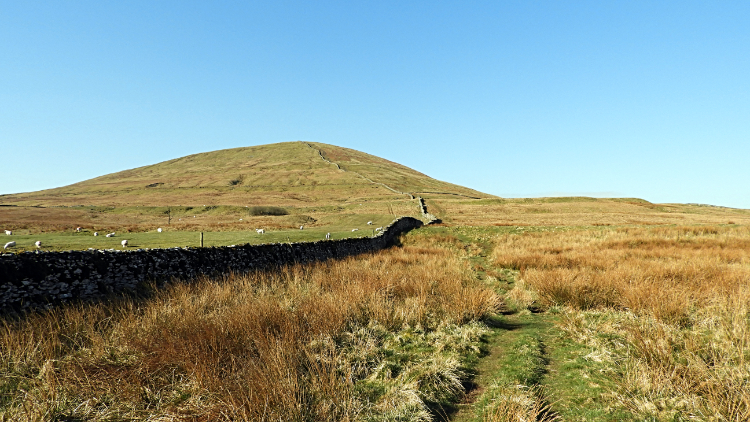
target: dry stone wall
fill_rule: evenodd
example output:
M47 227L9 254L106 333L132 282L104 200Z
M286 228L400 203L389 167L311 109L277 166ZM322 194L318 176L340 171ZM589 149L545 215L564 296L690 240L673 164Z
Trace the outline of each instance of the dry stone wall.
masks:
M7 254L0 256L0 313L15 313L30 309L47 308L73 300L92 300L112 294L134 292L141 283L152 281L164 282L174 278L189 280L202 275L215 275L230 272L245 272L258 269L265 269L288 264L313 262L376 251L393 245L401 234L423 225L422 221L409 217L403 217L396 220L376 236L327 241L200 248L179 248L121 251L107 251L99 250L56 252L28 252L17 254Z
M443 221L427 211L427 207L425 202L422 197L416 197L420 207L421 212L423 217L428 221L427 224L438 224Z

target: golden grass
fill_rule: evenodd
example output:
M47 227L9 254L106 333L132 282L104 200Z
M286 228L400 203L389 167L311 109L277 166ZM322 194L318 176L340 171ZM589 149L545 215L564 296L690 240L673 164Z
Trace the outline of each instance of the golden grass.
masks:
M592 350L587 359L606 363L610 374L619 384L619 390L611 393L624 406L637 414L651 417L655 420L675 420L680 416L686 419L706 421L750 421L750 389L747 384L750 377L750 288L746 287L732 296L717 298L694 314L694 326L682 327L645 317L638 317L628 312L564 310L562 328L580 342L588 345Z
M664 321L687 324L694 308L702 308L715 298L734 294L747 284L750 273L750 229L738 226L714 227L686 227L630 228L531 233L507 236L499 241L494 251L494 260L499 265L520 270L522 278L537 290L547 305L568 305L581 309L604 307L631 310L639 314L650 314Z
M427 196L427 208L434 211L446 224L462 226L586 226L661 225L722 224L735 223L739 225L750 225L750 210L681 204L655 204L640 199L594 198L536 198L461 200L444 196Z
M493 391L493 399L487 407L483 418L483 422L528 422L532 421L541 422L555 422L562 419L552 411L552 406L546 402L547 395L543 388L538 386L530 387L519 385L514 387L500 386Z
M702 420L750 421L750 235L748 226L684 226L671 227L600 229L529 233L498 238L493 258L498 265L517 269L524 283L534 289L544 306L563 306L564 319L563 328L577 340L594 348L589 359L609 362L613 376L620 377L619 400L634 412L661 420L669 420L681 416Z
M298 266L189 284L176 283L146 302L130 301L62 308L16 321L2 321L0 376L0 411L4 420L49 420L54 418L168 420L356 420L372 413L426 415L425 403L456 396L461 374L456 355L427 355L423 360L397 368L378 350L426 338L435 350L450 351L461 346L464 337L477 341L477 329L464 330L460 325L482 318L497 308L497 296L474 279L466 265L451 252L428 242L361 257L304 267ZM369 395L355 389L359 382L382 389L381 394Z

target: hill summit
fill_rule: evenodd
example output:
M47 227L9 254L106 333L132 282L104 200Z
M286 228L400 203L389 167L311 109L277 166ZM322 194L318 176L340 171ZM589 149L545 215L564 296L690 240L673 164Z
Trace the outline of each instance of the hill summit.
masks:
M280 205L284 206L330 204L367 200L384 200L396 196L400 198L422 195L449 195L453 197L487 198L492 196L464 187L437 180L402 165L363 152L331 145L299 141L221 150L191 155L151 165L109 174L63 187L33 192L1 196L0 203L22 205L110 205L114 206L135 205L149 206L180 205Z

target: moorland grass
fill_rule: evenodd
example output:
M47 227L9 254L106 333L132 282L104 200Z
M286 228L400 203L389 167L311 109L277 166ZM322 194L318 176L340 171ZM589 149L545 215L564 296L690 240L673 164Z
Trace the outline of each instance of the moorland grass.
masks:
M478 276L504 293L503 317L492 323L492 334L488 336L490 354L479 363L475 400L462 406L458 421L514 420L648 421L749 421L750 401L747 385L750 351L750 316L748 227L735 225L699 226L623 227L544 227L522 226L479 227L437 227L424 229L409 236L429 236L458 250ZM560 278L560 268L574 275Z
M684 225L697 224L726 225L730 224L745 225L750 224L750 210L702 206L686 204L653 204L643 200L627 198L517 198L470 200L461 200L428 196L427 205L429 209L441 210L438 214L445 223L456 226L465 226L488 227L494 226L547 227L581 227L604 226Z
M613 391L607 392L613 403L650 420L718 420L741 421L750 419L750 364L750 230L743 226L680 226L676 227L606 228L500 235L492 258L497 265L517 270L521 281L516 287L528 286L532 295L516 293L514 297L538 302L541 306L557 310L563 314L559 326L568 337L591 351L583 358L617 381Z
M462 384L470 372L466 362L475 361L480 351L480 340L486 328L478 322L496 310L498 297L478 280L452 250L424 241L366 256L308 266L285 267L279 270L206 279L194 284L177 283L146 301L121 300L110 303L71 306L0 323L0 413L2 420L163 420L167 419L276 421L329 420L427 420L441 413L463 394Z

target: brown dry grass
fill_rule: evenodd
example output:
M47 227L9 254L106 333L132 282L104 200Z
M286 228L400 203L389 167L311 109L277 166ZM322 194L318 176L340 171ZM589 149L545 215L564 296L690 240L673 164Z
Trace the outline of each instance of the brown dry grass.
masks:
M521 270L521 277L538 291L547 305L563 304L582 309L605 307L631 310L640 314L648 314L669 322L687 324L694 308L701 308L717 297L724 297L734 294L747 284L750 274L750 230L746 227L734 226L631 228L530 233L505 237L497 245L494 252L494 261L499 265Z
M527 387L520 385L512 387L500 387L493 391L494 399L485 411L483 422L525 422L529 421L544 422L557 422L562 419L552 411L552 407L547 401L547 395L543 388L538 386L534 387Z
M517 269L523 282L535 291L544 306L563 306L563 328L578 340L595 348L589 358L609 362L611 371L620 377L619 400L633 411L662 421L683 416L699 420L745 421L750 419L750 316L750 228L737 226L684 226L674 227L599 229L530 233L500 237L494 252L494 261L499 265Z
M598 226L720 224L735 223L739 225L750 225L750 210L680 204L656 204L638 199L557 198L489 199L470 201L438 196L428 196L427 205L429 210L435 210L437 214L446 224L460 226Z
M340 342L363 331L398 330L406 326L432 331L451 323L461 324L484 317L497 306L497 296L474 280L467 266L450 251L428 242L366 256L307 267L299 266L190 284L176 284L147 302L126 301L64 308L16 321L2 321L0 410L4 420L105 419L173 420L353 420L366 411L383 407L404 405L397 391L378 404L360 400L352 390L355 382L380 369L371 367L378 362L347 360ZM369 349L371 340L364 338L350 355ZM444 366L456 369L455 360L445 359ZM409 381L417 386L426 381Z

